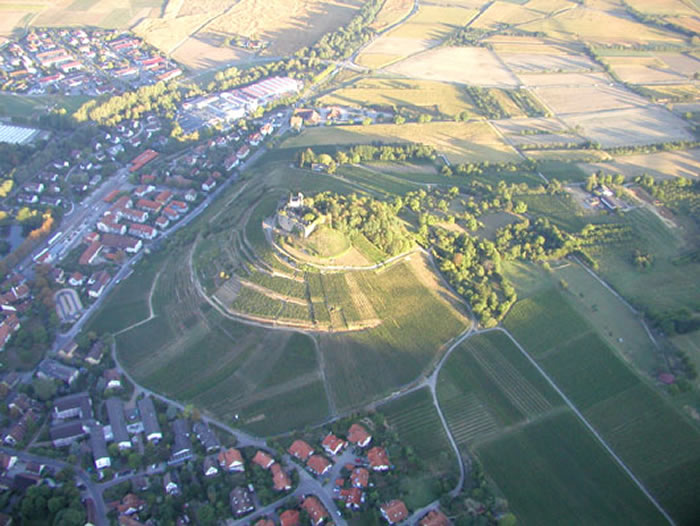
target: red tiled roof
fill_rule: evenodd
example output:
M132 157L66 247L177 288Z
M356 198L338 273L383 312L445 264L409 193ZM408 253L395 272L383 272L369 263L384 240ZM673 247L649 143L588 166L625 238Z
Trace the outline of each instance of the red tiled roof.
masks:
M362 502L362 491L358 488L354 487L349 489L344 489L340 491L340 498L344 501L349 505L355 507L359 507Z
M362 425L355 423L350 426L348 433L348 441L354 444L363 446L367 444L371 438L371 436Z
M260 450L258 450L255 455L252 461L264 469L268 469L275 461L271 456L264 452Z
M218 460L220 464L224 467L228 469L233 465L237 463L243 463L242 457L240 453L237 449L233 448L229 448L229 449L222 451L218 454Z
M285 510L280 516L280 526L299 526L300 522L299 521L299 511L295 510Z
M326 518L328 517L328 513L318 499L314 496L309 496L304 500L302 504L302 508L307 512L310 517L312 522L314 525L319 524Z
M422 518L419 522L419 526L450 526L451 523L447 517L439 510L432 510Z
M275 463L270 467L273 477L273 481L274 489L278 491L284 491L291 488L292 484L291 480L279 464Z
M331 433L326 436L322 442L322 445L325 450L331 454L337 454L344 447L345 442Z
M321 455L316 454L310 457L307 462L307 466L315 473L319 475L322 475L330 468L331 464L326 458Z
M408 517L408 511L404 503L400 500L396 499L389 502L381 506L382 515L383 514L390 524L394 524L400 522L404 520Z
M389 459L385 449L381 447L376 446L368 451L367 455L370 463L370 467L375 470L387 469L390 465Z
M302 440L296 440L291 445L288 450L289 453L300 460L305 461L313 452L313 448L309 444Z
M363 488L367 487L369 480L369 472L367 469L360 467L353 469L350 479L351 479L351 484L356 487Z
M262 518L255 523L254 526L275 526L275 522L271 520L266 518Z

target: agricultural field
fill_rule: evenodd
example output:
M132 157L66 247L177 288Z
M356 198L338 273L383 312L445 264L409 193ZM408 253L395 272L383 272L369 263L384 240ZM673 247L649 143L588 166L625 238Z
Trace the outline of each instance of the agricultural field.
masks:
M323 105L339 105L359 108L370 107L386 108L395 111L400 108L413 118L421 114L428 114L435 118L451 118L465 111L471 113L475 111L473 102L463 89L452 84L436 82L404 79L388 79L364 78L320 98L319 103Z
M680 229L671 229L650 211L639 208L626 213L626 217L639 239L638 248L653 255L654 263L648 270L642 271L632 263L633 247L620 247L619 249L593 250L592 254L599 262L600 267L598 273L618 292L637 308L643 311L658 312L669 311L685 308L696 311L700 306L695 289L696 279L700 270L700 264L692 262L678 262L678 258L693 247L687 244Z
M405 22L395 29L385 34L367 46L358 57L357 61L360 65L372 68L379 68L427 50L437 45L446 38L456 29L465 25L474 16L475 11L454 6L420 5L418 11Z
M530 46L524 46L523 52L515 53L497 52L498 55L509 68L514 72L518 74L569 73L582 73L598 71L601 68L590 59L584 55L564 54L549 54L546 52L540 52L539 45L534 45Z
M679 414L676 409L631 371L612 349L556 291L551 289L519 301L506 318L504 325L553 379L560 388L584 414L629 467L649 488L669 513L682 524L698 513L697 502L692 496L700 483L697 475L700 468L700 433Z
M503 332L493 331L471 337L455 350L443 367L438 380L438 399L453 434L465 456L475 455L498 488L503 492L520 524L538 524L544 520L548 522L594 521L598 524L615 524L624 514L630 521L654 524L659 522L656 513L644 496L615 464L570 411L564 407L563 401ZM541 478L542 482L535 485L515 482L514 475L523 472L519 480ZM615 491L606 491L596 480L606 480ZM543 484L548 488L546 499L540 495Z
M387 0L382 7L370 27L374 30L378 32L382 31L391 26L410 14L415 3L411 0Z
M659 180L677 177L695 178L700 171L700 150L696 149L691 150L630 155L618 157L609 162L603 163L589 163L578 165L587 173L593 173L599 170L609 173L622 173L627 179L633 179L644 174L648 174Z
M251 54L240 49L230 47L225 44L225 35L204 31L200 31L185 40L182 44L178 46L172 54L172 58L193 70L198 72L222 67L231 63L244 61L251 59Z
M517 27L525 31L542 32L550 37L569 41L581 39L585 41L602 45L631 45L643 43L676 44L683 44L683 37L676 33L650 25L643 24L636 21L619 8L619 4L611 2L599 2L600 5L576 5L568 9L563 9L549 17L544 17L532 22L521 24Z
M568 523L616 525L622 522L633 524L664 524L664 520L648 500L571 413L567 411L534 422L476 448L476 454L489 476L507 498L519 524Z
M192 34L196 33L200 29L215 15L205 14L198 14L179 17L172 19L150 18L144 19L133 27L133 32L141 37L150 44L168 54L173 53L178 47L186 42Z
M327 368L326 372L338 409L353 407L384 395L409 382L429 366L443 351L447 342L467 328L469 321L433 272L424 257L416 254L409 260L379 272L352 273L352 301L348 300L347 292L334 287L334 292L328 289L329 283L324 279L324 288L329 304L341 305L344 315L361 312L374 312L381 322L377 326L361 331L319 335L319 342ZM348 282L339 284L348 288Z
M627 145L639 145L688 140L693 140L693 136L687 123L661 106L648 106L644 107L629 107L621 109L608 108L604 110L593 110L587 113L581 113L559 114L560 118L569 126L580 131L582 135L593 141L600 143L604 147L613 147ZM602 106L607 104L601 100L597 106Z
M385 416L387 425L397 433L400 443L418 452L425 468L411 475L401 486L408 488L405 499L408 506L413 509L423 506L439 497L439 489L434 487L436 482L449 476L456 477L456 460L428 389L424 388L382 405L377 409Z
M386 143L413 142L420 137L420 142L433 146L454 163L480 161L517 161L519 158L516 152L502 140L488 124L483 122L432 122L428 123L407 123L402 125L386 124L373 125L369 127L358 125L328 128L308 128L299 135L291 137L282 143L282 147L295 148L311 146L361 144L376 141Z
M303 47L311 45L323 35L347 23L362 5L361 0L323 2L319 0L281 0L274 2L267 2L263 0L243 0L232 5L223 13L206 26L205 30L262 41L268 44L265 48L265 53L274 56L290 54Z
M59 1L45 3L45 8L32 20L31 24L38 27L53 26L92 26L108 28L129 28L138 20L147 17L161 17L162 0L129 0L125 1L113 0L57 0Z
M478 47L440 47L410 57L387 68L390 72L412 78L436 81L495 87L515 87L521 83L490 49ZM474 71L479 71L479 75L474 75Z
M662 84L687 82L692 77L694 73L700 70L700 62L691 57L680 54L669 56L668 62L661 56L607 56L604 60L622 81L633 84ZM679 66L678 70L670 65L675 62Z

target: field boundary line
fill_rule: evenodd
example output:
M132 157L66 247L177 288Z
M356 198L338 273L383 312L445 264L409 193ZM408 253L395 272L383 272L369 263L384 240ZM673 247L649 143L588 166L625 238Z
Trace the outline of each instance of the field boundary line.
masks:
M573 412L629 477L667 521L671 525L676 526L675 522L625 463L592 425L551 378L529 354L511 334L508 330L499 327L474 332L474 334L481 334L499 331L505 334L519 350L527 360L531 363L550 385L562 398L566 404Z

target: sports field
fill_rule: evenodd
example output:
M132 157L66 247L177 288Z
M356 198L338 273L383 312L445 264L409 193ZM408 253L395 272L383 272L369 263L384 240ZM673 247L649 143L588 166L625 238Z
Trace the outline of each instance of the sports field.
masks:
M303 131L300 135L291 137L282 143L283 147L295 148L311 146L354 144L364 144L376 141L385 143L410 142L419 142L433 146L453 162L504 161L517 161L519 158L516 152L502 140L488 124L483 122L432 122L428 123L407 123L402 125L380 124L367 127L358 125L353 126L309 128Z

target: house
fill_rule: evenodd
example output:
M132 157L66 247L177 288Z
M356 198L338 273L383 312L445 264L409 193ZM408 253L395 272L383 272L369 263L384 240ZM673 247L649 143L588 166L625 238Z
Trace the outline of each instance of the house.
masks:
M252 461L259 466L264 469L269 469L275 462L274 458L273 458L262 450L258 450L255 455Z
M102 270L94 274L91 278L92 284L89 285L88 290L88 296L94 299L99 298L104 291L111 278L110 274L103 270Z
M317 475L321 476L328 472L331 469L332 465L330 461L321 455L313 454L307 461L307 465L308 469Z
M235 516L239 517L249 512L254 510L254 506L251 494L250 493L247 488L238 486L232 490L229 495L229 499L232 511Z
M102 360L104 354L105 348L104 343L100 340L96 340L92 345L88 353L85 358L85 362L91 365L98 365ZM99 281L95 280L92 285L94 286Z
M70 385L79 377L79 370L63 364L51 359L44 359L37 368L37 375L41 378L47 378L59 380L69 385Z
M149 194L150 193L155 190L155 186L151 185L140 185L133 191L133 195L138 198L142 198Z
M381 447L376 446L368 451L367 456L369 460L371 469L375 471L385 471L390 468L390 464L389 460L388 455L385 449Z
M382 516L391 524L396 524L408 518L408 511L403 501L396 499L384 504L380 508Z
M353 487L361 488L365 488L368 486L369 478L369 472L366 468L360 467L356 467L352 472L350 478L351 483Z
M221 446L219 439L207 423L201 422L194 423L193 431L196 436L207 452L211 452L219 450Z
M254 526L275 526L275 522L271 520L266 518L263 518L254 523Z
M124 250L128 253L135 254L142 248L142 241L128 236L113 234L104 234L102 237L102 243L105 247L118 250Z
M215 188L217 184L215 180L211 177L208 177L206 181L201 185L202 190L206 192L209 192Z
M78 272L74 272L70 277L68 281L69 285L73 286L74 287L78 287L83 285L85 281L85 277L82 273Z
M155 196L154 201L161 204L165 205L166 204L173 198L173 194L171 191L167 190L163 190Z
M30 425L34 424L34 414L31 409L24 414L16 424L12 426L4 438L3 441L6 445L15 446L23 440Z
M367 446L370 442L372 437L362 425L354 423L350 427L348 433L348 441L357 446L362 448Z
M145 502L136 495L132 493L127 493L117 505L116 508L120 515L132 515L144 509Z
M132 447L125 421L124 408L123 401L113 397L106 400L106 406L108 418L111 429L112 440L117 444L120 450L128 449Z
M177 200L173 200L170 204L169 207L174 209L180 212L186 212L189 208L188 206L185 202Z
M165 215L168 219L172 220L176 220L179 219L180 213L179 211L175 209L170 206L167 206L163 211L163 215Z
M114 368L106 369L103 373L103 377L106 381L106 385L105 389L119 389L122 387L121 380L121 375L118 369Z
M180 492L179 483L179 479L175 472L167 472L163 478L163 485L165 490L168 495L178 495Z
M134 223L129 226L129 234L140 239L151 240L155 238L157 234L157 230L151 226Z
M83 421L68 421L70 422L61 423L50 427L49 434L54 447L62 447L67 446L84 437L88 434L89 429Z
M111 460L108 454L103 427L98 425L92 427L90 431L90 447L92 451L93 459L96 469L100 470L111 466Z
M91 419L93 415L92 408L92 402L87 392L82 392L57 398L54 401L52 413L53 418L58 419L67 419L72 418L87 419Z
M246 145L244 145L236 151L236 156L241 160L245 158L249 155L250 151L250 148Z
M318 125L321 121L321 116L316 110L312 109L296 109L294 114L290 121L291 127L299 128L303 124L309 126Z
M318 498L312 495L305 498L302 503L302 507L307 513L311 521L312 525L316 526L322 523L325 519L329 517L328 513L321 503Z
M145 437L149 442L156 443L162 439L162 433L159 425L155 408L152 399L148 396L147 396L137 402L138 409L143 423Z
M143 210L150 213L158 213L163 205L155 201L147 199L139 199L136 204L136 209Z
M79 265L90 265L94 263L102 249L103 249L103 245L99 241L95 241L89 245L87 249L83 252L79 259Z
M170 224L170 220L166 217L161 215L156 219L155 223L158 228L163 229L167 228Z
M279 517L280 519L280 526L300 526L299 511L294 509L290 509L281 513Z
M419 522L419 526L450 526L451 522L440 510L435 509L428 512Z
M203 472L205 477L212 477L217 475L219 471L218 466L216 461L213 457L209 456L210 457L205 457L203 464Z
M287 452L304 463L313 453L313 448L309 444L302 440L297 440L292 443Z
M125 415L127 426L127 430L130 435L134 435L140 433L144 431L144 427L137 407L133 406L125 410Z
M121 216L130 221L137 223L143 223L147 221L149 217L149 212L142 210L138 210L131 208L125 208L121 210ZM124 232L118 232L123 233Z
M187 421L181 418L174 420L172 426L174 437L174 443L171 449L171 458L169 462L171 464L176 464L188 460L192 457L191 444L189 425Z
M286 491L292 488L292 482L290 478L287 474L278 463L273 463L270 469L273 477L273 486L276 491Z
M364 502L364 494L359 488L353 487L349 489L341 489L339 494L340 500L344 501L347 507L356 510L360 509L361 506Z
M345 445L345 441L337 437L334 434L330 433L322 440L322 446L325 451L330 455L336 455L342 450Z
M252 133L249 138L249 143L251 146L255 146L259 145L263 138L261 133L258 132Z
M118 216L106 215L101 218L96 224L97 229L101 232L108 233L123 235L126 231L126 225L122 225L118 223Z
M218 461L222 468L229 472L244 471L245 469L242 457L239 451L233 447L222 451L218 455Z
M185 201L189 202L193 202L195 201L197 197L197 193L194 189L190 189L185 193L184 197Z
M224 163L224 167L226 171L231 171L239 165L240 161L237 156L234 154L225 159Z
M41 409L36 407L37 403L27 396L25 393L17 392L12 396L8 404L8 408L10 411L10 416L14 418L24 414L32 408Z

